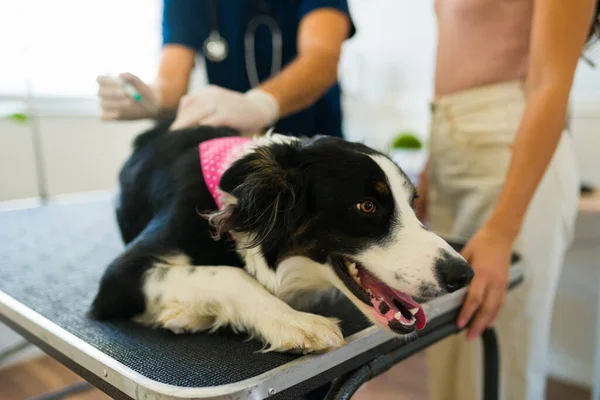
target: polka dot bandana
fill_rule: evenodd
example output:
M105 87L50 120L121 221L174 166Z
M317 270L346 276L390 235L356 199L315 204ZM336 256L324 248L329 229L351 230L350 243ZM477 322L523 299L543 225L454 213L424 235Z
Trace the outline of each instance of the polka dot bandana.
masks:
M205 141L199 144L200 162L203 176L209 191L213 197L219 209L222 209L223 204L222 199L222 194L219 189L220 180L223 174L229 167L242 153L246 144L252 140L244 137L226 137L224 138L217 138Z

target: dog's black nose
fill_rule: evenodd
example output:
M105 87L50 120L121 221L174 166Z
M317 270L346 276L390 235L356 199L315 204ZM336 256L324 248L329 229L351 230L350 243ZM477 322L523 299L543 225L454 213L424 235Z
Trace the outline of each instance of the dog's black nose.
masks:
M461 257L453 256L446 251L442 251L436 263L435 267L437 274L439 283L441 287L451 293L456 291L468 285L471 281L474 275L474 272L470 265Z

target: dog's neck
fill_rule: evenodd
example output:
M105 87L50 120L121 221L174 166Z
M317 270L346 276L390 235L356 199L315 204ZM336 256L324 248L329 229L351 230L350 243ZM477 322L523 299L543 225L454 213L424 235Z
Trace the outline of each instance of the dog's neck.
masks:
M232 236L236 243L237 252L244 261L246 271L254 277L271 293L289 304L297 303L311 297L309 294L326 292L333 287L325 275L329 269L325 266L315 262L309 258L297 256L287 258L273 268L269 266L259 247L248 248L249 236L232 232ZM230 149L237 152L234 158L230 158L230 162L249 154L258 147L278 143L289 143L299 140L298 138L274 133L269 134L249 140L241 141L232 141L228 144L239 147ZM228 193L222 192L218 203L220 210L229 205L234 206L237 202L236 197ZM214 142L218 147L220 142ZM221 174L226 170L222 169Z
M238 253L244 261L246 271L252 276L271 293L287 303L297 305L299 301L303 301L312 294L328 292L332 287L327 275L330 269L306 257L296 256L286 258L274 268L270 267L263 256L260 248L256 247L248 249L244 245L248 240L245 235L236 234L235 237Z
M223 174L231 165L236 160L245 153L245 147L253 140L245 137L232 136L228 137L217 138L205 141L199 144L199 155L202 172L206 185L218 208L222 209L224 204L223 199L223 193L219 188L219 183Z

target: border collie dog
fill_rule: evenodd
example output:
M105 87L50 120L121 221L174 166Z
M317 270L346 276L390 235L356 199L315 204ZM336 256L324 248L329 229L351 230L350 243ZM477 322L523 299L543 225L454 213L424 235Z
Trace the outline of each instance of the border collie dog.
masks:
M466 287L473 275L472 269L450 245L424 227L413 212L415 189L402 170L386 156L363 145L332 137L297 138L273 133L250 140L229 129L203 126L174 131L160 125L136 137L133 153L121 170L116 214L125 249L106 269L88 316L101 320L125 317L149 326L168 329L176 333L210 331L226 326L262 340L265 351L305 353L328 351L345 344L337 320L302 311L309 300L333 290L348 297L360 311L375 324L398 335L408 335L426 326L425 313L419 303Z

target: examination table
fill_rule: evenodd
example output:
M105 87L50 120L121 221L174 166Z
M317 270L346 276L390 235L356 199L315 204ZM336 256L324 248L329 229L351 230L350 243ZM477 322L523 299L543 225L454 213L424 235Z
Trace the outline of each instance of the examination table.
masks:
M0 320L92 384L115 399L259 399L263 398L294 399L328 382L334 381L327 399L349 399L363 383L384 372L394 365L441 339L459 332L454 323L466 289L424 305L428 320L427 327L412 341L398 339L368 323L349 301L342 299L335 306L325 305L315 312L340 318L347 344L339 349L322 355L260 354L261 344L225 329L213 334L176 335L166 330L152 330L127 321L103 322L89 320L85 314L96 291L99 279L106 266L123 249L110 199L101 198L69 203L50 201L38 207L0 212ZM498 358L496 338L493 330L487 330L483 336L485 385L484 396L486 400L497 399ZM511 289L521 282L523 273L515 254L511 271ZM461 244L452 243L459 250Z

